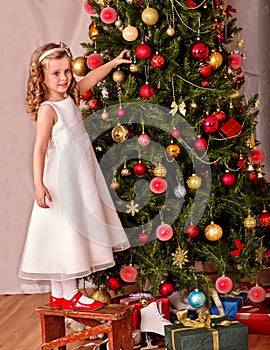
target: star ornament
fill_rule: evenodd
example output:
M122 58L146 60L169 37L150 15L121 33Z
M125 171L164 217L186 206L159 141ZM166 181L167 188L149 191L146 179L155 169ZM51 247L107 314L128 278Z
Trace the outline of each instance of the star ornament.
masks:
M175 265L181 268L185 265L185 263L189 262L188 258L188 250L181 249L181 247L178 247L175 252L176 253L172 253L173 259L173 265Z
M263 263L264 258L265 260L265 256L267 249L263 247L262 242L259 248L258 246L258 248L255 253L256 255L255 261L259 263L261 266Z
M139 212L139 206L138 204L134 204L136 203L132 200L130 204L126 205L127 210L128 208L127 213L133 215L131 216L135 216L135 214Z

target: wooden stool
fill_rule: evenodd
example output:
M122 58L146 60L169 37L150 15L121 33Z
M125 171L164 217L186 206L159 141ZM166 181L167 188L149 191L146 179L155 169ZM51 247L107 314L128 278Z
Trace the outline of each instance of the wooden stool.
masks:
M130 306L115 304L109 304L98 310L92 311L70 311L59 308L54 308L47 306L37 308L36 312L40 315L42 336L42 350L49 350L57 348L62 350L66 350L66 344L76 341L85 339L99 334L108 333L108 340L109 350L132 350L133 346L131 319L131 314L134 309ZM87 329L67 335L65 331L65 318L70 318L92 328Z

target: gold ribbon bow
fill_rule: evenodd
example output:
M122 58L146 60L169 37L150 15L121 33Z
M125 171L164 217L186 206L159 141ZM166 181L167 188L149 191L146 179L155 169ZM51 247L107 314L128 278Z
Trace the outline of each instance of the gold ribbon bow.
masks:
M182 102L178 105L177 104L174 100L171 105L172 109L169 113L172 114L173 117L177 112L179 110L180 113L185 116L186 114L186 105L184 101Z
M187 317L188 313L188 310L181 310L176 312L177 319L177 323L180 323L186 327L174 329L172 331L172 346L173 350L176 350L175 335L176 332L188 330L193 329L205 328L208 330L212 333L213 343L213 350L219 350L219 341L218 332L215 328L211 328L211 315L209 311L210 310L206 310L202 311L198 314L198 318L195 320L191 320L191 319ZM232 324L234 323L238 323L238 321L234 321L224 320L219 322L218 323L217 321L216 326L223 326L228 327Z

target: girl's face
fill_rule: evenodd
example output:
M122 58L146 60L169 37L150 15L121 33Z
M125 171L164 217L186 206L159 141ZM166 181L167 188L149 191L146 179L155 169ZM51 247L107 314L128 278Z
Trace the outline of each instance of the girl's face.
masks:
M57 101L65 99L68 95L67 92L73 76L71 66L71 60L66 56L61 57L63 58L57 59L52 59L48 60L48 64L44 69L44 80L43 82L46 86L47 90L46 99Z

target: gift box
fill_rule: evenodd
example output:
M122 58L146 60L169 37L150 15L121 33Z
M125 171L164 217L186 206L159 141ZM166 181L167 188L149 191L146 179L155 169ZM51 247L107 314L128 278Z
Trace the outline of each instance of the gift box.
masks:
M136 293L138 294L133 294L127 297L123 298L120 299L120 304L127 305L132 305L134 306L134 310L131 316L132 328L132 330L140 329L141 317L141 315L140 310L145 306L152 302L157 302L158 307L160 311L160 312L164 318L170 321L170 306L169 299L163 297L154 299L149 293Z
M248 328L243 324L226 317L224 318L218 318L214 320L218 323L217 324L225 320L232 320L230 326L218 326L210 329L206 328L200 328L183 326L182 324L177 324L165 326L165 346L167 350L184 350L188 349L197 350L236 350L234 349L248 350Z
M253 303L249 301L237 312L236 317L237 320L248 327L248 332L252 334L270 334L270 298L267 298L264 302L259 304Z
M222 316L225 315L225 316L229 316L236 320L236 315L238 311L242 308L247 297L247 293L242 293L238 295L240 296L226 298L224 297L220 297L221 305L222 303L223 312ZM210 313L213 315L221 315L219 307L214 303L213 303L210 308Z
M230 118L220 129L228 138L232 137L236 135L242 130L242 126L233 118Z

